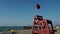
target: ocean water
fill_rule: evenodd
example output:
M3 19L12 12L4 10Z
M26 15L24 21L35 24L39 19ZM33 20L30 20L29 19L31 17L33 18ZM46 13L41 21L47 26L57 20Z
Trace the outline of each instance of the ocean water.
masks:
M15 30L22 30L23 28L23 26L0 26L0 31L8 31L12 29Z

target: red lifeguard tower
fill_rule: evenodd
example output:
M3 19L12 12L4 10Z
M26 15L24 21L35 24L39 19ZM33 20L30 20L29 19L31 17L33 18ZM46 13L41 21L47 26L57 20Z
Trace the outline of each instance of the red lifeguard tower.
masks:
M57 31L53 29L53 25L51 20L46 20L42 18L44 17L37 15L34 17L34 22L32 24L32 34L55 34L55 31Z

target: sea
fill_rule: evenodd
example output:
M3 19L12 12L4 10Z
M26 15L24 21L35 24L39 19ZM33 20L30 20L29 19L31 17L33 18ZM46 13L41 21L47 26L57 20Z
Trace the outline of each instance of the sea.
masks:
M0 26L0 31L8 31L12 29L15 30L22 30L23 28L23 26Z

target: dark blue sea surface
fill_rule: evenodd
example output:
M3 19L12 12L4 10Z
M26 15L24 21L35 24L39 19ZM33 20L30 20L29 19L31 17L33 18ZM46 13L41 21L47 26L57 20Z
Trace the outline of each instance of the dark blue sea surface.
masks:
M0 26L0 31L4 31L13 29L14 30L22 30L23 28L23 26Z

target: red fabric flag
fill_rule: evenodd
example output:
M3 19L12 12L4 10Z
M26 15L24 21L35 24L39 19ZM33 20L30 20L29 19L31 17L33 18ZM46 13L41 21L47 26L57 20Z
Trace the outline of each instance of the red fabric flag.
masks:
M38 3L36 7L38 8L36 9L40 9L40 5Z

